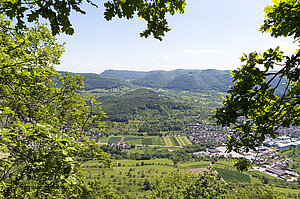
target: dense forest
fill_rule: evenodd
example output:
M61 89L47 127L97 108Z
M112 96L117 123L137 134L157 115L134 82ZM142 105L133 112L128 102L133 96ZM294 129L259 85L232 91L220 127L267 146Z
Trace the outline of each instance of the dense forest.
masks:
M197 122L201 122L212 115L212 109L200 103L194 103L182 100L182 99L174 97L166 92L166 93L154 91L150 89L140 88L138 89L113 95L104 93L94 92L93 95L98 96L97 100L102 103L102 110L107 113L108 117L106 120L113 122L120 122L117 124L112 125L119 128L119 132L130 131L142 133L146 133L150 135L160 134L161 132L180 131L188 127L190 123ZM126 129L122 124L122 123L128 127Z
M168 89L170 90L183 91L206 92L206 91L227 92L233 84L230 71L226 71L210 69L206 70L198 70L179 69L171 71L151 71L147 72L139 71L113 70L106 70L100 74L86 73L70 73L73 75L78 75L83 76L83 80L85 84L85 90L104 89L108 89L124 87L132 88L141 87ZM275 77L271 85L272 89L276 87L275 91L276 95L280 96L284 93L286 78L279 84L278 83L281 78ZM273 79L270 76L266 81ZM66 74L66 72L59 72L62 74Z

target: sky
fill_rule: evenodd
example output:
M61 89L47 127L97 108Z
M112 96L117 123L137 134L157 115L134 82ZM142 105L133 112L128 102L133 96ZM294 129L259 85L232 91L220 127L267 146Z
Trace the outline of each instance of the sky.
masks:
M138 18L130 20L115 18L111 21L106 21L103 16L104 8L100 4L98 9L84 4L83 9L88 13L84 15L72 13L71 21L76 33L70 36L63 34L57 37L59 42L66 42L65 49L66 50L61 59L61 64L56 66L56 70L83 73L100 73L107 69L124 70L135 70L140 71L186 69L207 69L230 70L237 68L241 65L239 58L245 53L249 53L253 51L262 52L270 48L281 46L281 50L288 54L293 53L296 48L296 44L293 44L292 38L273 38L268 34L257 31L265 18L264 7L267 5L272 4L272 0L187 0L187 5L184 14L179 14L167 17L171 31L166 34L162 41L156 40L151 36L146 39L139 37L139 33L143 31L146 26L146 22Z

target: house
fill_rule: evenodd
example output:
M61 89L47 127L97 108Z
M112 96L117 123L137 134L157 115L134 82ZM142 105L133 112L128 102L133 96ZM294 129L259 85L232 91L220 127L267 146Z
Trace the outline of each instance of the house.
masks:
M208 152L213 153L217 153L221 152L217 149L213 149L215 148L211 149L208 149Z
M200 157L204 157L208 154L206 152L202 151L198 152L194 152L193 155L196 155Z
M276 175L280 177L286 174L285 173L283 170L276 168L270 167L265 170L265 171Z

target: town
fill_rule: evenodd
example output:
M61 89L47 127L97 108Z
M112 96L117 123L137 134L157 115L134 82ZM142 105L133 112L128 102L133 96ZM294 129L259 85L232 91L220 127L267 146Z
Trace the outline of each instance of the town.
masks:
M300 146L300 127L293 127L288 128L283 128L283 127L278 130L278 137L274 139L268 138L264 141L263 145L254 152L254 151L247 153L235 153L237 152L226 153L226 147L222 145L216 145L203 151L195 152L193 154L201 157L208 156L218 156L237 158L246 158L253 162L255 166L251 168L260 171L278 178L290 180L290 181L297 180L299 174L295 171L286 167L292 160L278 153L279 149L284 149L284 148ZM194 143L223 143L229 140L228 135L232 132L230 128L210 125L196 124L190 124L190 130L183 132L186 134L190 134L189 140Z

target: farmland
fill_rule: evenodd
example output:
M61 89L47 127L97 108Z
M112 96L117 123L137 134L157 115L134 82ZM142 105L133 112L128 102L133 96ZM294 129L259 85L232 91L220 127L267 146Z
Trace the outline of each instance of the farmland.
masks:
M246 186L251 186L251 184L258 184L262 185L266 183L266 179L270 182L274 182L275 178L266 174L256 171L250 171L243 173L235 171L233 166L233 162L228 160L219 160L213 165L209 160L195 161L180 163L175 166L171 160L163 158L155 158L157 159L145 160L130 160L126 159L114 160L110 169L103 168L103 166L96 161L89 161L84 164L86 178L90 181L99 180L103 184L108 184L115 188L119 194L126 198L128 195L131 198L136 198L146 192L145 185L148 182L153 182L157 177L173 170L186 170L198 173L205 171L207 167L212 166L220 176L228 183L246 183ZM297 189L276 188L287 195L292 194L296 195L300 193ZM275 181L279 182L280 178Z
M250 182L250 177L247 175L243 173L239 172L226 169L218 168L216 168L217 171L220 175L225 181L237 181Z
M110 144L114 143L117 144L121 141L126 144L145 145L150 145L166 147L175 147L186 146L191 145L191 143L186 136L170 137L149 136L142 136L144 137L138 136L130 136L122 137L118 136L118 137L111 136L111 137L101 139L101 143L106 143Z

